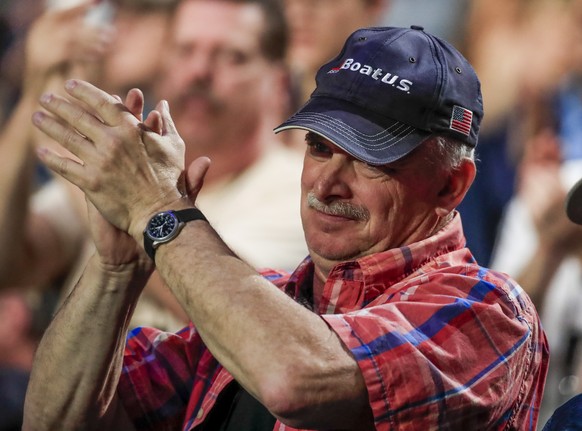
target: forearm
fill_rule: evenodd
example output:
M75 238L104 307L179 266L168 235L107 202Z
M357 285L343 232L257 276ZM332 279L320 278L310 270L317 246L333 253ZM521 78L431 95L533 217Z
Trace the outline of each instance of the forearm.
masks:
M356 362L345 349L339 338L319 316L298 304L233 255L205 222L190 222L176 240L159 248L156 257L157 268L189 314L209 349L224 367L251 393L276 415L290 425L311 428L345 428L361 426L367 418L367 392ZM345 416L336 412L341 405L351 407L342 411L351 413ZM361 412L358 423L349 423L357 416Z
M296 428L362 429L362 418L372 418L364 382L356 361L340 340L320 317L298 304L233 255L206 222L198 220L187 223L176 239L159 247L156 257L156 267L193 322L216 359L250 392L274 414ZM184 171L184 144L176 131L166 102L160 102L143 124L138 124L133 109L121 109L118 100L84 82L73 80L66 85L68 94L95 109L104 123L76 104L54 95L43 100L43 107L80 131L81 135L71 136L63 125L44 115L35 116L35 125L81 159L82 163L70 162L49 151L41 152L42 160L68 180L79 186L109 222L123 232L128 232L139 244L143 243L143 231L152 214L161 210L190 208L211 162L201 156ZM134 92L129 94L126 104L134 107L144 101ZM102 250L112 252L118 248L101 246ZM190 198L179 199L185 188ZM152 164L142 156L157 158Z
M143 295L148 297L165 310L173 315L176 320L183 323L183 327L187 325L189 321L189 317L185 312L182 306L160 277L158 273L154 272L150 278L144 290Z
M102 422L113 418L111 409L116 407L115 393L119 377L128 324L135 304L148 275L130 266L114 272L101 271L97 258L92 257L79 283L61 308L46 332L37 351L26 398L24 421L24 430L69 430L112 429L111 424Z

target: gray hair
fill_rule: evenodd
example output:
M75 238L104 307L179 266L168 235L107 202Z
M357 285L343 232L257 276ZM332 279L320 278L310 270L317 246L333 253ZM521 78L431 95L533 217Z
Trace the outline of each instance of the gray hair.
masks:
M475 152L474 148L456 139L440 135L433 135L425 140L424 144L432 145L431 151L429 152L430 162L440 164L444 169L448 171L456 169L460 166L463 161L467 159L475 161Z

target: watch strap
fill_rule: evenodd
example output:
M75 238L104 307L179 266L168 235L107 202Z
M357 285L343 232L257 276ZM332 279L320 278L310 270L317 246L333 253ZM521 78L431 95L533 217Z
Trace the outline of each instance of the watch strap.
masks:
M190 221L199 220L207 221L206 217L203 214L199 209L195 208L189 208L181 210L173 211L175 210L163 211L166 213L172 213L176 218L180 224L183 224ZM144 248L149 257L153 260L155 259L156 246L162 243L168 242L175 238L179 232L176 233L176 235L163 242L155 242L144 232ZM162 212L154 214L153 218L162 213Z
M175 211L170 211L177 217L180 222L186 222L196 220L202 220L207 221L206 217L203 214L198 208L189 208L181 210Z

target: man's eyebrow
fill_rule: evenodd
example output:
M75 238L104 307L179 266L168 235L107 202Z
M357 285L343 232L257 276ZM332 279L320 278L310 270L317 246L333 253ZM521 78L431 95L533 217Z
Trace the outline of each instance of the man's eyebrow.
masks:
M317 134L313 132L309 131L310 132L307 132L305 137L307 141L308 140L319 140L323 138Z

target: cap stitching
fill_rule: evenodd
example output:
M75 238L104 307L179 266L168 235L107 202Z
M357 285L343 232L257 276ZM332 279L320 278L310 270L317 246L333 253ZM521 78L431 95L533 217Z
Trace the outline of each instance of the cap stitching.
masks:
M320 114L304 114L301 119L320 124L327 124L322 121L326 120L334 124L334 126L338 128L342 135L347 135L348 133L354 136L355 139L360 138L371 145L375 142L381 141L380 144L383 144L386 138L391 140L400 136L400 133L390 131L393 127L389 129L385 129L381 132L375 135L367 135L343 122L334 118ZM394 126L401 127L411 127L401 123Z
M393 130L402 127L414 129L413 127L401 122L397 122L391 126L375 134L371 135L366 134L357 129L350 126L347 123L325 114L312 112L303 112L294 116L290 121L300 120L304 119L311 120L315 122L325 119L335 123L337 122L337 126L351 132L356 135L358 135L368 142L379 141L383 139L385 135L399 136L398 132Z
M382 151L387 149L393 147L413 132L414 128L399 122L398 127L404 127L400 133L390 136L389 140L381 142L378 144L374 145L372 140L366 139L366 135L357 130L352 128L340 120L320 114L304 114L305 119L326 129L338 134L356 146L371 151ZM357 138L357 134L361 136L371 145L367 146L363 145ZM380 133L372 136L384 135L387 136L390 130L386 129ZM320 116L329 121L324 122L319 120ZM381 138L375 138L376 142ZM336 128L331 127L332 123Z

